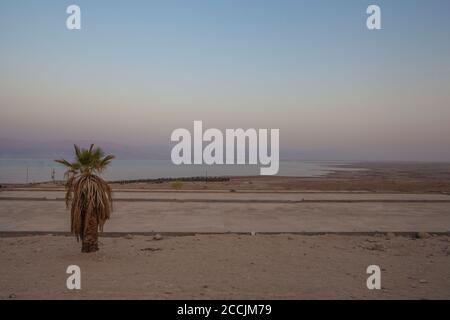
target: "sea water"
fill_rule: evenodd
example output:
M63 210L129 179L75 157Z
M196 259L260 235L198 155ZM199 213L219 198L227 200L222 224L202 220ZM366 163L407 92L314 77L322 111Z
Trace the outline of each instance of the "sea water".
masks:
M168 177L172 178L183 177L206 176L255 176L259 175L259 165L173 165L170 160L121 160L115 159L109 168L104 172L103 177L109 181L164 178ZM0 159L0 183L25 183L52 181L52 172L54 169L54 176L56 180L64 180L65 167L51 160L39 159ZM346 163L334 162L290 161L280 161L280 168L278 176L314 177L325 175L334 170L350 170L337 166Z

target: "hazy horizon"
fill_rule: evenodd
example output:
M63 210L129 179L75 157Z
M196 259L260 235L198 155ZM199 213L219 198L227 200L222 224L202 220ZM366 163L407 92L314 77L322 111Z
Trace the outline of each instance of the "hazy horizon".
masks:
M92 142L102 148L104 152L114 154L118 160L162 160L171 161L170 157L171 145L139 145L123 144L106 141L90 140L50 140L46 141L6 139L0 138L0 160L49 160L62 158L73 159L73 145L76 144L84 148L88 148ZM450 160L436 160L423 158L421 159L407 159L399 157L382 158L378 158L374 155L366 158L348 152L348 150L318 149L305 149L301 150L295 149L284 148L280 150L280 161L344 162L439 162L450 163Z
M205 128L280 128L280 158L287 154L292 158L320 160L409 161L450 161L450 2L444 0L418 1L338 1L236 1L114 1L5 1L0 2L0 37L2 44L0 55L0 136L2 140L0 156L13 149L19 152L22 144L50 145L54 142L92 141L131 147L128 152L169 153L171 132L179 127L192 130L193 120L203 120ZM370 31L365 27L366 9L369 4L378 4L382 10L382 30ZM70 31L65 28L66 8L71 4L80 5L82 13L82 30Z

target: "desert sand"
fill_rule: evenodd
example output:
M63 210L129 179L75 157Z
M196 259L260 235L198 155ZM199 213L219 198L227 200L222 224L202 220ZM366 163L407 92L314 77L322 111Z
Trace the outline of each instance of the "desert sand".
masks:
M210 299L450 299L450 175L447 164L395 163L375 164L351 164L360 171L336 171L325 177L309 178L283 177L234 177L224 182L184 182L180 190L174 190L170 183L131 182L124 184L113 183L115 210L100 240L100 252L82 255L75 239L62 233L69 229L69 214L64 206L62 185L50 183L27 185L4 185L0 190L0 299L179 299L183 298ZM66 289L66 268L71 264L80 265L82 274L82 289L73 291ZM366 267L378 264L382 271L382 290L368 290L366 286ZM152 234L163 231L163 240L154 240Z
M450 236L438 236L422 239L391 235L357 236L333 235L260 235L205 235L170 237L155 241L151 236L101 237L101 250L93 254L81 254L74 237L56 236L0 237L0 299L185 299L353 299L450 299ZM368 290L366 286L366 268L373 263L381 267L381 290ZM74 263L81 268L81 290L67 290L66 285L66 268Z
M154 232L187 232L191 233L210 232L284 232L374 232L378 231L391 232L450 232L450 195L442 194L357 193L353 192L318 193L282 192L272 193L250 192L209 192L187 191L155 192L139 190L131 192L115 191L113 195L114 201L114 210L112 218L105 226L105 232L145 233ZM0 232L15 232L19 231L62 232L69 230L68 212L64 202L64 191L0 191Z

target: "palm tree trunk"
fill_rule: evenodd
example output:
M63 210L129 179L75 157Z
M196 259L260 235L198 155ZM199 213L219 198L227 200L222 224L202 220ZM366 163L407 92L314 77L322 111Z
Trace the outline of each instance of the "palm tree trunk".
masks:
M88 253L93 252L95 252L99 250L98 245L98 222L96 216L91 214L88 218L87 216L88 221L86 221L87 225L86 231L84 235L83 234L82 245L82 252Z

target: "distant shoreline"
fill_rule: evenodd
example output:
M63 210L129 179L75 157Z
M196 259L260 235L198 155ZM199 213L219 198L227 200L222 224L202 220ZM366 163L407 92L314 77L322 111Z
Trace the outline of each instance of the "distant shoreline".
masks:
M142 182L157 183L167 180L175 180L194 181L207 180L212 182L226 180L230 177L241 176L257 176L260 172L260 166L254 165L175 165L170 161L140 160L115 160L103 176L108 181L127 183L134 182ZM50 181L63 181L65 168L51 160L0 160L0 184L13 184L44 183ZM341 166L348 163L322 161L318 162L304 161L280 161L281 169L278 176L307 177L313 177L324 176L333 171L346 170L356 170L349 167Z
M415 193L450 193L450 165L446 163L402 162L378 163L372 162L345 164L339 166L345 170L330 170L322 176L310 177L280 176L254 176L250 175L232 176L216 176L172 177L149 179L137 179L115 180L110 181L113 190L128 190L177 191L215 191L236 192L243 191L286 192L343 192L347 191L354 192L392 192ZM31 183L27 184L21 183L1 183L3 191L12 188L47 189L64 188L64 182L60 180L55 183L51 182Z

